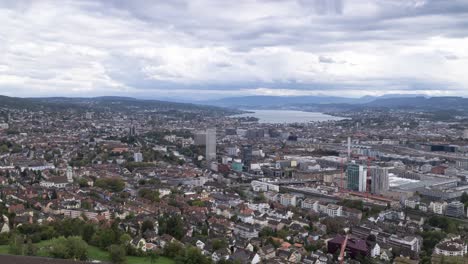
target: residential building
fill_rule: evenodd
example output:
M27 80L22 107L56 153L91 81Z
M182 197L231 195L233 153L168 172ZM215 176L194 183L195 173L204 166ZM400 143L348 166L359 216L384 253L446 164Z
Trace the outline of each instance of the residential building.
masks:
M342 206L341 206L334 204L328 204L326 208L325 207L325 212L328 216L333 217L339 217L343 216Z
M294 195L286 193L287 194L282 194L280 198L280 203L285 206L296 206L297 204L297 197Z
M460 238L460 236L456 236L458 237L448 238L440 242L436 245L434 250L434 254L438 255L449 256L465 256L467 253L467 245L465 241Z
M301 207L305 209L311 209L316 212L318 212L318 201L310 198L307 198L302 201Z
M448 216L460 218L464 217L465 214L464 209L464 204L458 201L453 201L455 202L452 202L447 205L445 214Z
M447 204L446 202L432 202L429 204L429 208L433 213L441 215L445 214L445 211Z
M259 232L254 227L254 226L247 224L237 223L234 227L233 233L238 236L245 239L251 239L257 237L258 237Z
M422 244L422 239L414 236L410 236L400 237L396 235L392 235L388 238L387 243L390 245L392 245L406 251L411 252L411 254L419 254Z
M414 196L409 198L404 201L405 207L412 208L412 209L416 209L416 208L419 204L420 203L420 199L419 196Z
M143 157L142 153L139 152L135 152L137 153L134 153L134 161L137 162L143 162Z

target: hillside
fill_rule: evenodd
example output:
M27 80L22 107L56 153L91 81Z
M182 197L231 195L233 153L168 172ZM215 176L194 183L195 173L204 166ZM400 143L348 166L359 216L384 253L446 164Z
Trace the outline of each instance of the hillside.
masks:
M64 111L68 110L83 111L116 111L127 112L150 111L180 111L223 114L227 114L238 113L236 111L214 106L200 105L185 103L179 103L156 100L144 100L127 97L105 97L83 98L52 97L46 98L20 98L4 96L0 96L0 108L26 109L33 111Z

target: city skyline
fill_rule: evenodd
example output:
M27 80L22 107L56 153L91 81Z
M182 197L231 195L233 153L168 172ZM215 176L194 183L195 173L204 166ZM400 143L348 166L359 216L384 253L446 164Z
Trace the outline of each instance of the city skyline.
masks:
M321 95L356 97L364 95L405 94L421 94L429 96L468 96L468 80L464 71L468 58L468 35L465 18L468 13L468 5L465 1L419 0L403 1L391 0L239 1L223 3L205 0L201 1L154 1L150 2L106 1L64 1L59 4L53 1L1 1L0 16L3 22L0 26L0 95L31 97L65 96L80 97L114 95L144 98L176 98L196 100L247 95L267 95L288 96Z

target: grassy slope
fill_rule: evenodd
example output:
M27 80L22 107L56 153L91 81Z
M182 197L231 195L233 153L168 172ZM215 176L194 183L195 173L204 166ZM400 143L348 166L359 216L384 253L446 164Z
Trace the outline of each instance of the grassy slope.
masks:
M108 252L102 250L98 248L93 246L88 246L88 254L90 259L93 260L106 261L110 261ZM151 264L149 258L141 257L127 256L127 264ZM42 241L36 244L39 248L37 256L47 257L47 253L43 248L48 245L50 241ZM159 257L155 264L173 264L174 262L173 260L163 257ZM0 254L8 254L9 245L0 245Z
M8 245L0 245L0 254L8 254Z

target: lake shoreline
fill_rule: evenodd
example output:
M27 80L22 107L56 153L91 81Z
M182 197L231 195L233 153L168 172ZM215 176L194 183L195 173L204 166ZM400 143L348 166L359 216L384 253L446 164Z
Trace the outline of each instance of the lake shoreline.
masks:
M293 110L266 110L244 109L240 110L247 112L242 114L230 116L232 118L243 118L252 117L258 119L258 123L267 124L282 124L305 123L317 122L330 121L338 121L348 119L344 117L340 117L319 112L313 112Z

